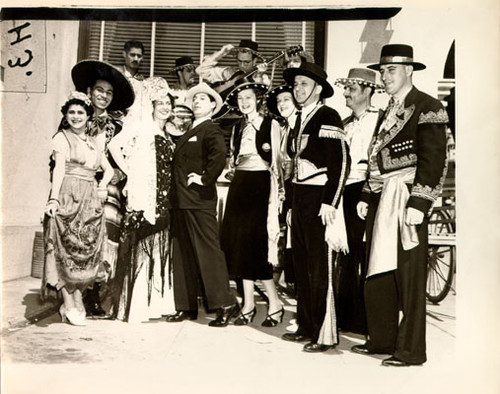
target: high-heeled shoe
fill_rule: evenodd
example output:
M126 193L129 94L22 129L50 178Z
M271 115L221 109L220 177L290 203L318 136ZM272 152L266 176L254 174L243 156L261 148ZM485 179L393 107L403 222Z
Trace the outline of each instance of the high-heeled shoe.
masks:
M279 322L280 324L283 320L284 314L284 308L282 307L281 309L271 314L268 313L265 319L262 323L262 326L267 327L275 327Z
M85 320L85 312L81 312L76 308L66 308L64 304L62 304L59 310L62 320L63 323L68 323L77 326L84 326L86 325Z
M63 305L62 303L59 309L59 313L61 317L62 321L62 323L67 323L66 310L64 303Z
M253 321L256 314L256 307L254 307L251 311L247 313L243 313L241 312L239 316L234 320L234 325L238 326L247 325L248 323Z

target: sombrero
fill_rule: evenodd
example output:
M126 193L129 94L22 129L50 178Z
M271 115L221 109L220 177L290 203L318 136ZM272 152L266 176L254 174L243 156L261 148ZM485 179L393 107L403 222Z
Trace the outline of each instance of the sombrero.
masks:
M262 83L258 83L250 81L246 76L235 81L235 86L231 92L230 92L226 98L226 104L231 107L238 108L237 99L237 94L242 91L246 89L254 89L259 93L264 94L268 90L268 86Z
M340 85L347 85L351 83L355 83L366 86L371 87L375 90L383 90L383 86L376 83L376 72L370 69L362 68L350 68L347 78L337 78L335 84Z
M278 116L281 117L281 115L277 107L277 96L282 93L286 92L290 92L291 93L293 98L293 90L292 86L288 85L280 85L269 92L266 96L266 104L269 111Z
M93 60L83 60L75 65L71 72L72 79L76 89L79 91L86 93L88 88L93 86L96 80L101 79L110 83L113 87L113 99L107 109L110 110L122 110L126 109L132 105L135 99L135 95L132 86L124 75L116 68L112 65L104 62Z

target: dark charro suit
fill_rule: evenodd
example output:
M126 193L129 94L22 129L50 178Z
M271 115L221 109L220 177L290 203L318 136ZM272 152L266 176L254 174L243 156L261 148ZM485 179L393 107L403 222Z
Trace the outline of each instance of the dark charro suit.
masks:
M229 280L224 255L220 248L216 215L217 194L216 181L225 166L226 147L223 135L219 127L210 120L206 120L187 132L178 140L173 159L172 193L173 221L172 225L174 290L175 303L177 311L197 311L197 297L203 289L210 310L234 304L235 300L229 289ZM188 174L192 172L200 174L203 186L195 184L187 185Z
M392 121L381 123L369 151L369 164L368 179L363 190L362 200L369 203L366 232L367 236L368 276L365 286L365 297L369 338L367 348L372 351L391 354L401 360L411 364L420 364L426 361L425 328L425 303L428 224L428 216L436 199L440 194L446 171L446 124L448 120L445 110L439 101L413 87L406 97L403 104L397 111ZM375 264L374 253L370 252L378 245L371 240L376 236L374 229L377 225L376 214L380 211L382 190L386 185L380 180L392 176L402 176L412 170L412 177L404 179L409 196L404 209L411 207L421 211L425 215L423 223L414 227L418 236L418 246L405 250L402 245L402 232L392 235L397 238L397 265L394 269L375 271L371 277L370 270ZM403 311L403 318L399 324L399 308ZM400 224L397 228L400 232L404 226Z
M301 127L297 124L294 133L290 134L288 142L288 152L294 161L292 216L292 247L293 263L297 287L297 333L311 338L313 344L318 342L327 307L327 297L329 284L327 246L325 239L325 228L319 215L322 203L338 208L349 169L350 161L341 118L335 110L325 105L319 105L304 118ZM336 334L333 342L337 342Z

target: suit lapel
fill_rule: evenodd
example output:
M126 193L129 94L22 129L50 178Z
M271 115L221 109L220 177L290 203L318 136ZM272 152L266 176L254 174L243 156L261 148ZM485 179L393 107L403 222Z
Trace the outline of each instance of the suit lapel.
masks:
M414 113L415 107L414 101L414 97L417 92L417 88L413 87L406 97L403 105L397 112L395 116L395 121L392 125L389 130L379 130L377 137L377 142L374 147L374 153L378 153L392 140L400 133ZM383 122L383 116L379 121L379 126L381 126Z
M207 122L211 120L207 119L195 127L191 129L181 136L178 141L176 147L175 151L177 152L185 143L187 141L195 135L201 130L201 126L205 124Z

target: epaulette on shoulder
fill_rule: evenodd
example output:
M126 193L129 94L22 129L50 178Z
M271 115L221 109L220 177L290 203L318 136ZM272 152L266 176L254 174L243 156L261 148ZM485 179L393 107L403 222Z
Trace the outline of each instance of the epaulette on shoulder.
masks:
M419 115L418 124L444 124L449 123L449 120L448 115L444 108L434 111L432 110L424 113L424 112Z
M319 138L328 138L343 139L345 138L345 134L344 130L338 127L331 125L322 125L319 132Z

